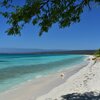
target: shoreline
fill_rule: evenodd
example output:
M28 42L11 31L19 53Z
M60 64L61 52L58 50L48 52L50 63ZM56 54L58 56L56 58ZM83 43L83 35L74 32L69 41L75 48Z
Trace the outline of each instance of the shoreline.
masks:
M46 77L39 78L34 80L30 80L19 85L13 88L12 88L9 90L2 93L0 93L0 99L3 100L34 100L39 97L48 93L53 89L65 83L68 78L69 78L80 70L84 67L88 65L86 64L82 65L81 63L80 65L76 65L73 67L69 68L64 71L59 72L56 72L56 74L46 76ZM65 78L63 79L61 79L60 74L62 72L65 74ZM89 56L91 55L87 55L87 59Z
M91 59L89 64L85 67L80 70L76 73L67 79L66 82L57 87L53 89L48 93L44 95L43 95L36 99L37 100L49 100L47 99L54 100L62 100L62 96L66 95L66 96L76 94L76 95L79 94L79 95L82 94L84 95L86 93L94 92L95 95L94 96L99 94L100 92L100 85L99 87L100 83L100 70L99 65L100 67L100 62L94 62L96 61L92 60L93 56L90 56L89 59Z
M18 87L23 85L27 83L32 81L36 81L43 78L51 76L55 74L53 71L52 73L45 75L37 76L37 77L33 79L31 78L27 80L17 84L5 90L1 91L0 90L0 94L8 92L13 89L18 88ZM73 65L69 65L69 68L68 66L65 68L60 69L56 71L56 75L58 72L59 74L65 72L65 70L73 69L75 66L75 68L79 66L79 67L85 64L86 64L86 62L90 55L84 55L84 57L85 57L83 61L82 61L78 64ZM83 62L84 62L84 63L83 64Z

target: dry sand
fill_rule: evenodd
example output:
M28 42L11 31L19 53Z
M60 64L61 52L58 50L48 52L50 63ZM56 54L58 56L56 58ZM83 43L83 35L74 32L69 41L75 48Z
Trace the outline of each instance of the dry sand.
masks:
M45 95L42 96L37 99L38 100L62 100L61 96L64 95L74 93L80 93L91 92L91 91L95 92L100 93L100 61L97 61L97 62L93 60L92 61L92 56L89 58L91 58L90 63L85 67L75 74L73 75L68 79L67 79L65 83L55 88L51 91Z

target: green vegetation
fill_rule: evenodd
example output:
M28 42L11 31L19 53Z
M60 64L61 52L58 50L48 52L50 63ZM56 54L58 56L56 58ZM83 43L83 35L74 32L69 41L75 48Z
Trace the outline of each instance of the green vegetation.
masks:
M43 32L48 32L49 28L55 23L59 23L58 24L60 28L68 27L73 23L81 22L80 21L80 16L83 12L85 7L88 7L90 10L94 4L98 5L100 4L100 0L25 0L25 3L21 5L16 5L15 0L0 0L0 15L5 16L3 17L7 18L7 24L11 25L10 26L8 30L6 31L8 35L19 35L21 30L24 26L24 25L28 23L32 23L33 25L37 25L41 28L40 29L39 35L41 36ZM21 3L24 0L20 0ZM18 1L19 3L19 0Z
M98 49L95 53L96 58L97 57L100 57L100 49Z

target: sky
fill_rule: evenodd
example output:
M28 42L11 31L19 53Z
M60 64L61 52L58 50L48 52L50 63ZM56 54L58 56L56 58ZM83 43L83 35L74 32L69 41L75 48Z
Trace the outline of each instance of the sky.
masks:
M91 11L86 9L82 15L81 16L81 21L78 23L73 24L69 27L63 28L64 29L59 29L58 24L53 25L47 33L45 33L40 37L38 36L39 28L38 26L34 26L31 24L27 24L23 29L21 33L23 34L20 36L7 36L5 32L8 27L9 29L9 25L6 24L6 19L1 16L0 17L0 48L19 48L36 49L52 49L69 50L79 50L92 49L96 49L100 48L100 7L93 7L93 9Z

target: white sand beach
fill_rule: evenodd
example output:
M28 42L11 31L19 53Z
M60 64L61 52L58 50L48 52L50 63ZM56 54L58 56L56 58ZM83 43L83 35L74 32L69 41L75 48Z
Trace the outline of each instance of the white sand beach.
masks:
M61 96L64 95L74 93L82 93L89 92L94 91L92 92L100 93L100 63L99 61L95 62L96 61L91 60L88 66L85 67L75 74L73 75L67 80L66 81L65 83L55 88L47 94L38 98L37 100L49 100L47 99L54 100L62 100ZM91 57L92 59L92 56Z
M34 80L31 80L27 82L12 88L6 92L0 93L0 100L48 100L50 97L50 100L56 100L54 99L61 100L61 96L66 94L71 93L77 92L81 93L89 91L100 91L100 86L99 88L100 80L100 62L96 62L92 60L90 60L88 64L84 64L80 66L76 66L69 68L62 72L58 72L52 75L45 77ZM64 79L63 79L60 77L61 73L64 73ZM89 57L92 58L92 56Z

